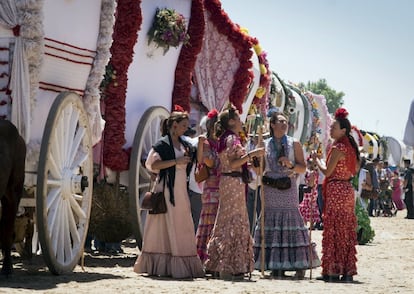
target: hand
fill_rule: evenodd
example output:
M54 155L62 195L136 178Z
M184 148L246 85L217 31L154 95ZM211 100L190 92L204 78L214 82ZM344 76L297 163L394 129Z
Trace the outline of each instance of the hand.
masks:
M265 155L265 151L263 147L259 148L257 148L249 153L251 157L261 157Z
M181 157L176 159L176 165L187 165L191 160L191 158L190 157L185 155L186 156Z

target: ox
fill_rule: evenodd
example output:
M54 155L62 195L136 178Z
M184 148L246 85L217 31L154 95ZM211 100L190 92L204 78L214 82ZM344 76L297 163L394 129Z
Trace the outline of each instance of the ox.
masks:
M3 263L1 273L6 276L12 273L13 268L12 263L11 250L14 238L14 226L19 203L23 193L24 187L26 145L24 140L19 134L15 126L10 122L6 120L0 120L0 189L1 209L0 232L0 245L2 249L3 259Z

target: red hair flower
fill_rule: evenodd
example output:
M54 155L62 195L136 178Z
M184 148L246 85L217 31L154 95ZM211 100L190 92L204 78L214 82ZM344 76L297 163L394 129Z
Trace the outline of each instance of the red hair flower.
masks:
M335 119L346 119L348 115L349 114L345 108L338 108L335 113Z
M218 111L215 109L213 109L209 111L207 115L208 118L210 119L214 118L218 115Z
M183 107L179 105L175 104L174 107L174 111L177 112L185 112Z

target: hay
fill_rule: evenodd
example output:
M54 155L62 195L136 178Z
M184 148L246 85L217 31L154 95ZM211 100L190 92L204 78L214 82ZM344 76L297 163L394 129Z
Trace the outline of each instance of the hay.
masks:
M105 180L98 183L94 183L91 214L89 229L89 233L100 241L113 243L120 242L128 237L132 234L132 226L131 224L132 218L129 212L129 195L126 188L127 187L109 184Z

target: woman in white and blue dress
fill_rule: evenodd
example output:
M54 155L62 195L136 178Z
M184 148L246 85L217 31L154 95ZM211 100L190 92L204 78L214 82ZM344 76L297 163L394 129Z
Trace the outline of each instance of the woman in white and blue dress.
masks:
M298 187L297 182L298 174L304 173L306 168L302 146L298 140L286 135L289 123L283 113L273 112L270 118L270 138L265 141L265 162L263 182L264 190L264 217L265 231L264 235L265 253L264 270L271 270L273 276L284 277L286 271L296 271L295 278L300 279L304 277L306 269L317 267L321 264L314 247L310 243L309 235L299 210ZM262 213L256 224L254 239L255 269L262 269L261 256L262 248L261 221ZM265 184L265 177L270 178L271 183L273 180L287 176L291 178L291 187L284 190Z

